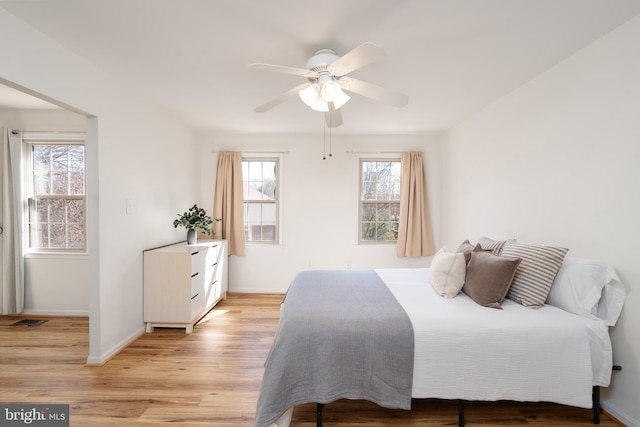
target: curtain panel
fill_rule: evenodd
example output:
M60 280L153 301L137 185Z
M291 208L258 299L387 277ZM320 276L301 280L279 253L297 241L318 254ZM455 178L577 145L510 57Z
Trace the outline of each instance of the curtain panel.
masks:
M221 221L214 221L214 230L217 237L228 240L228 253L240 256L245 255L244 223L243 206L244 206L243 191L242 162L242 154L238 152L220 152L218 160L214 205L214 218L221 218Z
M422 154L421 152L403 152L401 160L401 169L400 212L397 251L397 257L412 257L429 256L435 254L430 216Z
M1 229L0 238L0 314L14 314L21 313L24 309L24 260L22 254L22 240L21 236L22 224L22 206L21 173L22 143L20 135L13 135L9 129L0 127L0 188L1 192L0 207L0 225Z

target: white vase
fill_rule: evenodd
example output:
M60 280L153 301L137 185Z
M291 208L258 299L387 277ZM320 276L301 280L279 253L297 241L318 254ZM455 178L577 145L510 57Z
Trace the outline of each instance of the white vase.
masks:
M188 229L187 232L187 244L190 245L195 244L197 240L197 234L196 230L190 229Z

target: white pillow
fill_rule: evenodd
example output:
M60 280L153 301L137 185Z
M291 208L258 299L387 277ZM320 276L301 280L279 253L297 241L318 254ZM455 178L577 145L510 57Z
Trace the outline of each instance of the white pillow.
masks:
M614 326L620 315L626 296L626 290L611 266L600 261L567 257L557 274L546 303L576 314L591 318L599 318L608 326Z
M466 273L466 261L464 253L451 253L441 249L433 258L430 268L430 281L434 289L437 293L445 298L454 298L460 291L464 285Z

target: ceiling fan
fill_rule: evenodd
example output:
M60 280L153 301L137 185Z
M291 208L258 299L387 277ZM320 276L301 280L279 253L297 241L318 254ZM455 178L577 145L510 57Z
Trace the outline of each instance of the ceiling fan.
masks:
M399 107L404 107L408 102L409 96L391 91L370 83L350 77L348 74L367 65L380 60L386 56L382 48L372 43L367 42L359 46L342 56L337 56L334 50L325 48L316 51L306 64L306 69L262 63L249 64L248 67L259 70L290 74L305 77L307 81L285 92L268 102L254 109L257 112L264 112L294 97L299 96L303 102L316 111L325 112L325 119L328 127L338 127L343 123L341 114L339 110L350 98L345 91Z

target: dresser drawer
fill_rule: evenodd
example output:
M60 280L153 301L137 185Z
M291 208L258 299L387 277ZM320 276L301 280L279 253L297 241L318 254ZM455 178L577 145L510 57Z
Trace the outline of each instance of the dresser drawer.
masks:
M200 248L199 250L191 253L191 269L192 273L200 272L205 264L205 260L207 259L207 255L208 251L207 248Z
M191 297L191 318L193 318L201 312L204 308L206 303L205 298L204 292L201 292Z

